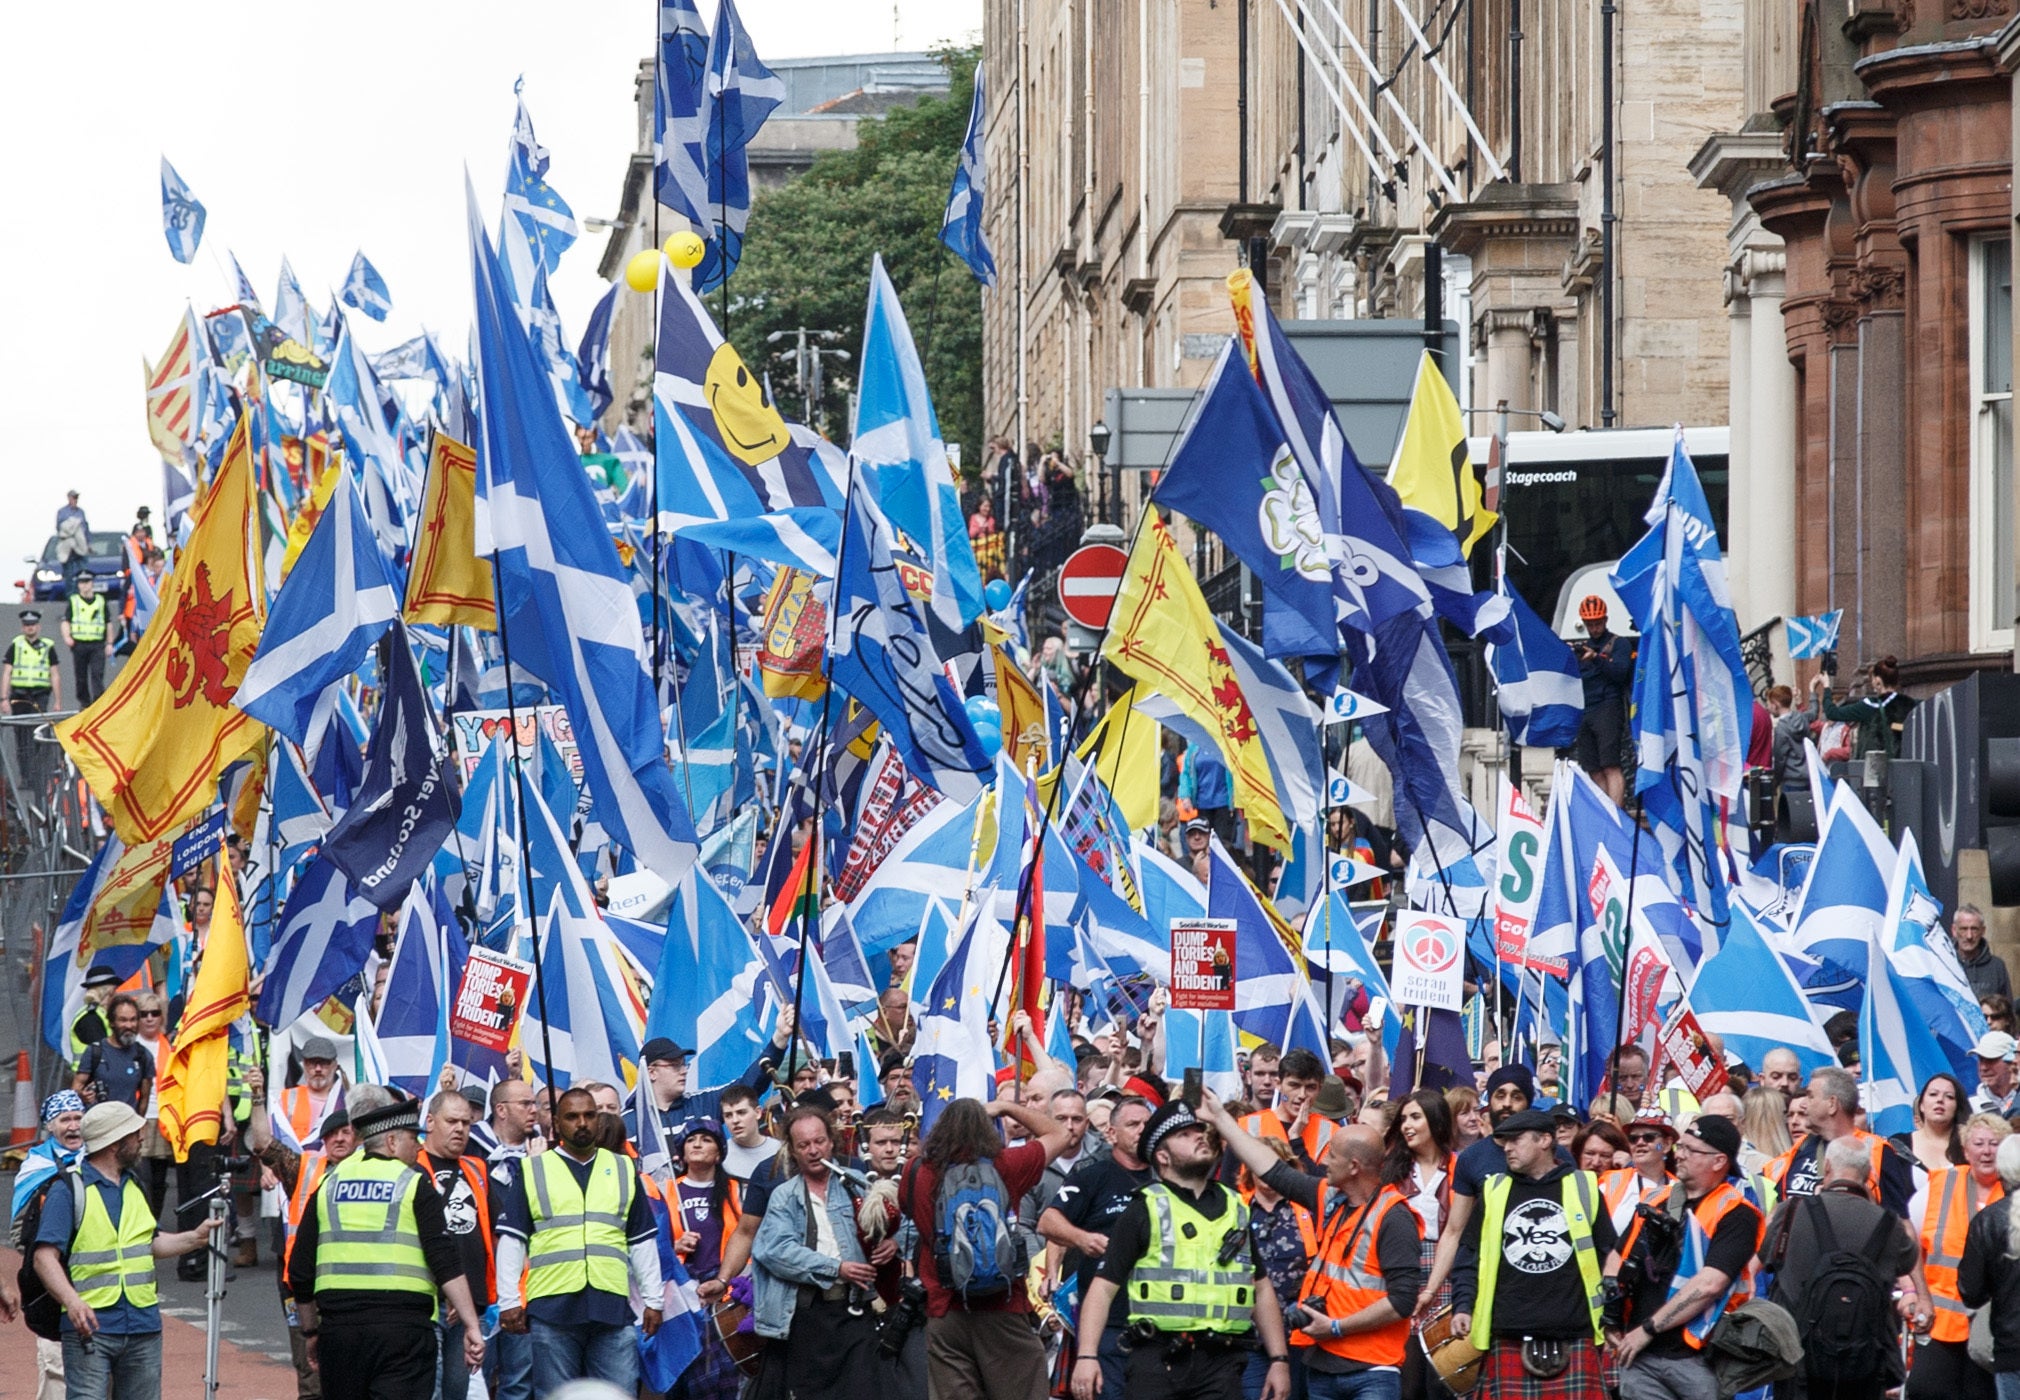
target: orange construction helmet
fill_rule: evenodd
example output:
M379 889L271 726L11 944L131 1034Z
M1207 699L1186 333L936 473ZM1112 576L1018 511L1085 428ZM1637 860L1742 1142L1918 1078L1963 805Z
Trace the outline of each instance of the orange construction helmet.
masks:
M1579 618L1584 622L1603 621L1608 617L1608 607L1604 599L1597 595L1588 595L1579 603Z

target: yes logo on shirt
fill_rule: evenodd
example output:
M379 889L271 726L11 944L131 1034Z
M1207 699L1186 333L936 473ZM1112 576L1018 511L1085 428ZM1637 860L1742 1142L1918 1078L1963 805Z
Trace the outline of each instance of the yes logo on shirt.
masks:
M1551 1273L1571 1261L1573 1250L1567 1217L1557 1200L1532 1199L1512 1208L1504 1222L1503 1255L1508 1264L1520 1272L1535 1275Z

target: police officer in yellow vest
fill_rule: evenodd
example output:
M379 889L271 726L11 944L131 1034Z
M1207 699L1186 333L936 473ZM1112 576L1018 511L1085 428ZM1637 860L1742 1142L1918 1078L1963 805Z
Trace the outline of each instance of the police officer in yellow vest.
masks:
M90 706L103 691L106 659L112 645L105 597L97 593L94 576L87 572L80 574L66 605L66 615L58 624L64 641L71 649L77 686L77 704L80 709Z
M1541 1111L1523 1110L1504 1119L1493 1131L1507 1158L1509 1172L1488 1177L1477 1210L1469 1217L1453 1277L1454 1326L1487 1356L1481 1373L1484 1398L1549 1395L1554 1400L1603 1400L1599 1347L1602 1342L1602 1273L1617 1244L1594 1174L1565 1167L1556 1160L1555 1122Z
M542 1398L575 1379L602 1379L629 1396L638 1385L638 1346L630 1295L634 1286L643 1303L642 1330L650 1337L660 1325L664 1286L660 1275L656 1229L633 1159L597 1146L598 1108L588 1089L572 1088L562 1093L553 1110L559 1149L493 1165L491 1191L496 1223L495 1272L502 1330L531 1333L534 1396Z
M1140 1151L1159 1179L1139 1192L1110 1229L1106 1256L1083 1301L1078 1337L1098 1340L1119 1294L1130 1321L1125 1393L1105 1400L1239 1400L1248 1354L1259 1345L1268 1363L1260 1400L1284 1400L1290 1393L1291 1374L1282 1315L1249 1235L1249 1208L1237 1193L1214 1179L1221 1149L1183 1100L1161 1107L1143 1129ZM1075 1400L1093 1400L1102 1390L1101 1368L1091 1342L1079 1350L1071 1376Z
M419 1104L378 1085L363 1085L353 1089L347 1106L362 1148L325 1173L312 1207L304 1211L288 1263L288 1277L311 1362L319 1367L323 1400L426 1400L434 1394L437 1369L437 1313L445 1297L463 1322L462 1343L467 1364L481 1365L485 1344L460 1252L446 1225L443 1201L428 1174L414 1167L419 1150Z
M144 1119L130 1105L107 1102L90 1108L83 1120L83 1159L51 1185L32 1247L37 1276L64 1310L62 1333L67 1400L159 1400L162 1356L155 1260L172 1258L202 1247L217 1223L209 1220L188 1231L159 1234L143 1188L128 1173L139 1158Z
M0 705L11 715L39 714L61 709L61 674L54 643L40 634L41 613L29 607L19 612L20 633L0 656ZM15 728L16 751L24 774L35 777L32 761L36 753L33 726L23 724Z

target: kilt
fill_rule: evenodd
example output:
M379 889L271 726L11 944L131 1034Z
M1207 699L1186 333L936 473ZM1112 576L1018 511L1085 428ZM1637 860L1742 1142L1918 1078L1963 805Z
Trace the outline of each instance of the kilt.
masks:
M1483 1364L1479 1394L1485 1400L1605 1400L1598 1349L1588 1342L1573 1342L1568 1346L1571 1363L1561 1375L1544 1380L1530 1375L1522 1365L1520 1340L1496 1339Z
M1438 1246L1437 1240L1422 1240L1420 1244L1420 1265L1424 1272L1424 1277L1428 1279L1432 1271ZM1433 1309L1450 1303L1452 1296L1452 1280L1449 1274L1433 1299L1431 1305ZM1419 1303L1421 1308L1423 1301L1420 1297Z
M718 1334L712 1318L704 1317L701 1353L683 1374L670 1395L677 1400L736 1400L743 1377Z

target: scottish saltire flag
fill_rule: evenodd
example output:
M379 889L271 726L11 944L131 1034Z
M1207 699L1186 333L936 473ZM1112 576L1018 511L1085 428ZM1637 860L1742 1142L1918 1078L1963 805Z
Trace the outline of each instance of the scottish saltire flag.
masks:
M659 0L659 41L655 58L654 187L656 202L686 217L698 231L709 228L709 188L705 146L708 124L703 105L710 39L693 0Z
M1301 958L1292 953L1297 937L1274 917L1216 837L1212 838L1206 914L1212 918L1236 920L1236 1005L1233 1015L1236 1028L1288 1049L1299 1047L1329 1056L1321 1009L1314 1003L1311 985Z
M1927 885L1914 832L1904 830L1889 884L1887 907L1879 933L1899 987L1908 1000L1910 1013L1932 1029L1953 1073L1969 1087L1977 1083L1978 1064L1974 1046L1989 1028L1977 997L1967 981L1947 935L1939 923L1941 907Z
M930 570L928 606L934 618L951 633L971 624L983 610L982 582L918 353L903 310L879 253L873 255L850 456L857 462L873 468L878 502L891 524L911 538Z
M326 859L318 858L311 862L290 892L267 965L257 1015L263 1024L285 1027L330 996L363 969L377 933L381 910L353 892L343 872Z
M1507 583L1504 573L1499 588L1508 601L1515 635L1503 644L1489 644L1488 659L1497 683L1498 704L1516 743L1534 748L1566 748L1575 744L1584 706L1583 686L1575 654Z
M1906 978L1889 958L1884 935L1868 938L1863 997L1858 1007L1861 1098L1868 1117L1868 1130L1883 1137L1914 1130L1914 1102L1921 1086L1935 1073L1956 1071L1934 1029L1924 1022ZM1975 1063L1971 1064L1972 1076L1964 1079L1967 1087L1975 1083Z
M343 436L346 452L356 466L367 518L372 523L373 535L389 561L402 565L409 548L408 519L417 512L424 483L403 456L398 422L389 418L383 406L388 398L360 345L345 326L334 353L325 396Z
M1890 877L1897 861L1896 852L1849 783L1834 782L1818 843L1791 922L1791 946L1820 968L1805 980L1810 995L1839 1009L1854 1009L1862 998L1856 979L1867 963L1867 945L1877 939L1884 943Z
M759 58L731 0L722 0L709 44L703 88L707 185L705 217L711 231L702 263L695 269L694 286L701 291L713 290L733 274L740 258L751 198L746 147L785 95L785 86Z
M178 262L188 264L194 257L200 244L206 220L205 206L197 200L164 155L161 160L161 184L164 234L172 254Z
M1792 660L1814 659L1836 650L1843 610L1838 609L1819 614L1792 616L1785 619L1789 653Z
M431 889L419 881L410 890L401 911L383 1003L375 1026L389 1078L378 1082L389 1083L422 1100L434 1092L436 1078L449 1059L449 1011L462 970L451 962L448 934L438 918Z
M940 241L966 263L977 280L992 290L996 282L996 266L984 232L984 212L986 181L985 132L987 117L983 67L978 62L973 73L973 94L969 121L943 219Z
M72 888L62 910L46 956L40 1012L46 1044L67 1059L70 1054L69 1030L84 1008L83 979L90 966L104 962L125 979L180 925L171 915L166 929L158 912L147 938L106 945L93 937L87 950L87 923L100 898L115 882L115 873L127 848L115 833L101 845ZM170 892L164 888L162 898L173 909Z
M1797 1054L1805 1073L1837 1063L1833 1048L1821 1027L1822 1018L1743 902L1734 900L1719 951L1702 961L1688 994L1688 1001L1701 1027L1723 1038L1726 1048L1748 1064L1758 1067L1768 1051L1783 1046Z
M845 905L835 904L824 912L818 943L825 977L843 1011L850 1017L874 1014L882 984L871 974L867 959L855 934Z
M613 284L593 308L575 356L582 388L588 396L590 417L599 419L614 400L614 390L610 377L610 340L614 308L622 284Z
M289 338L306 347L312 347L311 312L301 287L285 254L278 276L275 309L271 319Z
M849 509L827 640L832 682L876 714L911 773L956 802L966 802L980 791L992 764L934 647L922 605L913 599L892 553L898 544L891 525L866 490L857 492Z
M944 1107L955 1098L973 1098L985 1102L992 1096L996 1054L989 1031L992 989L1009 946L1009 936L995 916L994 886L980 891L969 912L969 921L925 994L911 1073L921 1101L921 1133L929 1132Z
M1164 1075L1181 1078L1187 1069L1200 1069L1203 1086L1224 1098L1239 1098L1242 1086L1235 1056L1236 1037L1232 1014L1224 1010L1189 1010L1174 1008L1166 1012L1163 1035L1165 1044Z
M988 789L979 788L969 802L943 802L934 807L909 828L876 868L849 906L852 925L865 953L876 953L921 934L936 913L951 925L968 887L969 862L983 805L991 800Z
M227 258L233 277L234 288L233 294L238 304L257 312L261 311L261 302L249 279L243 270L234 253L228 250Z
M330 690L355 672L400 612L400 595L366 520L349 470L337 471L333 494L273 603L257 651L232 701L237 707L301 746L323 731L336 700Z
M586 475L547 393L530 343L513 312L508 290L470 193L469 200L482 416L476 552L495 555L500 583L500 618L511 620L514 662L545 682L568 712L597 819L614 840L669 884L691 865L698 851L697 837L664 757L664 735L635 600Z
M1162 984L1169 980L1170 956L1168 927L1159 929L1104 882L1083 868L1078 871L1078 887L1070 927L1071 937L1060 951L1065 965L1061 979L1084 991L1095 977L1145 975ZM1053 941L1048 934L1048 959L1054 954Z
M392 307L389 292L383 278L360 250L355 256L339 294L341 301L378 322L384 322Z
M1636 787L1663 852L1677 872L1681 896L1722 926L1738 861L1751 846L1739 798L1753 716L1753 699L1710 507L1678 429L1664 478L1647 513L1648 531L1611 572L1610 579L1641 632L1632 703L1638 758Z
M698 1047L692 1072L698 1084L727 1083L746 1070L767 1037L758 1009L758 984L764 969L749 932L719 889L697 865L677 880L646 1030L647 1037L665 1036L684 1046Z
M1294 628L1273 628L1265 640L1271 655L1336 655L1339 649L1331 569L1317 500L1274 412L1239 351L1238 338L1227 338L1151 499L1177 510L1216 533L1255 574L1269 602L1295 620ZM1293 633L1291 643L1279 649L1274 639Z
M510 149L505 199L506 222L499 239L513 287L524 297L531 293L534 269L552 270L580 232L570 208L545 180L551 161L549 150L539 143L522 95L522 78L514 83L516 114Z
M1323 1008L1328 1005L1328 989L1335 1016L1351 1002L1354 982L1367 991L1371 1006L1376 1000L1392 1006L1389 978L1371 951L1388 908L1382 903L1367 911L1354 909L1343 890L1333 889L1308 912L1300 937L1305 957L1314 974L1313 998ZM1393 1054L1402 1031L1400 1015L1383 1016L1384 1049ZM1330 982L1330 988L1319 986L1320 981Z
M1280 662L1268 659L1260 648L1223 622L1219 624L1220 636L1261 741L1285 816L1294 831L1316 825L1325 796L1325 774L1317 711L1303 689Z

